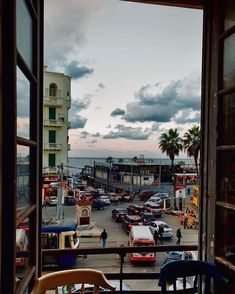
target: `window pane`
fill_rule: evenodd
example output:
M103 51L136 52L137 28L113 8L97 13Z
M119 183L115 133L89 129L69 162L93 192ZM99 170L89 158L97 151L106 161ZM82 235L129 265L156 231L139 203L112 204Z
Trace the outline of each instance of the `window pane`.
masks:
M17 206L18 212L28 206L30 198L30 190L29 186L30 186L29 165L29 154L30 150L29 147L22 146L18 145L17 148Z
M17 4L16 9L16 30L17 44L17 48L19 52L30 69L32 70L32 31L33 27L32 26L33 24L32 19L26 4L24 0L17 0L16 3Z
M16 231L16 253L19 253L23 251L28 251L29 247L28 229L23 229L17 228ZM22 256L21 257L20 255L16 257L16 276L19 278L23 278L26 274L29 269L28 257Z
M219 200L231 203L231 204L235 204L235 151L228 151L224 152L221 152L218 159L219 161L218 169L220 173L218 184L218 190L219 192L217 196L217 200Z
M19 68L17 68L17 136L23 137L29 139L29 132L30 126L29 128L30 118L30 83Z
M223 86L224 88L228 87L233 86L235 85L235 34L233 34L231 35L225 39L224 44L224 55L223 76Z
M233 0L225 0L225 14L224 25L224 29L225 31L229 29L230 28L235 25L235 1Z
M221 103L219 108L221 112L219 112L221 117L220 120L220 124L219 145L235 145L235 93L230 94L226 95L223 97L221 97Z
M235 216L234 211L227 209L219 207L217 207L217 214L216 218L220 221L215 222L217 223L216 230L216 255L218 256L222 256L235 265L235 250L234 246L235 242L235 233L234 226L235 220Z

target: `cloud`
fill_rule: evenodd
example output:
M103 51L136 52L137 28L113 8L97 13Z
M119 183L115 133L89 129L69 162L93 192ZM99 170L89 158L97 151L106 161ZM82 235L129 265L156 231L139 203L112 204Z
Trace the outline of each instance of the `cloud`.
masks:
M96 133L91 135L93 137L100 137L101 136L99 132Z
M115 128L116 131L112 131L107 134L108 135L103 136L104 139L111 139L124 138L130 140L147 140L151 134L151 130L147 128L143 129L140 127L135 128L129 127L127 127L123 125L117 125Z
M91 144L93 144L97 142L97 140L89 140L91 141L87 141L86 143Z
M20 118L29 118L30 112L30 97L29 99L30 91L30 84L29 82L19 68L18 70L17 68L17 117Z
M141 87L140 90L135 93L135 101L128 103L126 107L126 114L122 117L128 122L169 122L173 120L178 111L185 111L191 109L195 111L199 111L201 106L200 91L200 77L195 75L182 79L184 80L172 81L165 87L159 83L152 86L148 85Z
M159 131L160 129L161 124L159 123L154 123L152 126L151 130L154 131Z
M45 64L49 64L49 67L54 68L62 64L58 64L67 62L71 54L75 53L78 48L86 44L86 32L87 24L93 13L101 8L104 4L103 0L82 1L72 0L67 1L61 0L47 0L45 3L44 13L45 29Z
M105 87L106 86L102 83L99 83L98 86L99 88L104 89Z
M66 73L71 77L76 80L76 79L80 79L86 76L88 76L92 74L94 70L89 68L85 66L79 65L81 64L77 61L73 60L68 63L64 65L64 69L65 73Z
M179 111L176 115L174 119L175 122L180 124L191 123L200 123L200 112L198 111L194 111L191 109L192 110L187 110Z
M82 131L80 134L80 138L87 138L89 134L87 131Z
M111 116L113 117L123 115L125 114L125 110L119 109L121 108L116 108L116 109L112 111Z
M87 120L88 119L79 115L74 115L72 119L70 120L71 122L71 129L73 129L84 128L86 124Z

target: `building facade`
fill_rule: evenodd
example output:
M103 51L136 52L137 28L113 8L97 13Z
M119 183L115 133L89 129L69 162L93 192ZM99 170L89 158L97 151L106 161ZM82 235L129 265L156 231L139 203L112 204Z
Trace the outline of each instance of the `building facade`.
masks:
M57 166L63 163L66 171L68 162L68 152L70 149L68 131L70 127L70 123L68 120L68 111L71 106L71 78L63 73L52 72L48 71L46 66L44 66L44 90L43 113L43 176L46 177L55 176L57 173Z

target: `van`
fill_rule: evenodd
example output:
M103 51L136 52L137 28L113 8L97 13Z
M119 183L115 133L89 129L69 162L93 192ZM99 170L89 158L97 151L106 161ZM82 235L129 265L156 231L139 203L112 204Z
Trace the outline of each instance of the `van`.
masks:
M16 251L18 252L23 251L27 251L28 249L28 238L25 230L23 229L16 229ZM16 266L20 266L21 267L27 264L26 263L27 258L25 257L17 257L16 260Z
M156 245L152 234L148 226L132 226L130 231L129 238L129 246L132 247L152 246ZM131 253L130 255L130 259L132 263L141 261L144 262L149 262L154 263L156 260L156 256L154 252L144 252L140 253Z

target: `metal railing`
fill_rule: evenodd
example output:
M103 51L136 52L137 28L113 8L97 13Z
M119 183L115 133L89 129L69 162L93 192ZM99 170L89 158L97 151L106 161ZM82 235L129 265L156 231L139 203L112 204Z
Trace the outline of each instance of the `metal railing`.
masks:
M151 293L160 294L162 292L159 290L142 290L123 290L123 280L156 280L156 286L160 276L160 272L150 272L146 273L142 272L126 273L123 270L124 260L128 253L152 252L159 253L159 252L178 251L198 251L198 245L184 245L168 246L162 245L160 246L132 247L117 247L101 248L97 248L61 249L63 250L55 249L42 249L42 256L50 256L73 255L83 255L87 256L92 255L97 255L118 254L120 262L119 273L104 273L108 280L118 280L120 283L120 290L114 293ZM22 251L21 254L22 257Z
M51 126L58 127L62 127L63 124L61 120L54 119L50 119L48 120L44 120L43 124L45 125L43 126Z
M52 143L45 143L44 145L44 149L53 150L61 150L62 146L62 144Z

